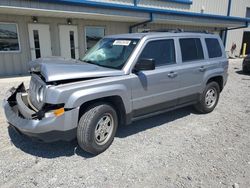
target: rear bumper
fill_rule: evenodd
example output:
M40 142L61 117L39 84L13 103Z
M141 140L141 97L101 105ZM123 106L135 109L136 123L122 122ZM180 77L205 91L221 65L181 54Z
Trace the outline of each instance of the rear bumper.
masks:
M18 102L14 100L20 100L20 96L18 91L12 89L11 96L6 98L3 101L3 106L6 118L9 123L17 130L23 134L42 141L47 142L51 142L55 141L62 140L70 141L76 137L76 129L78 121L78 117L79 109L77 108L67 111L62 115L58 117L54 117L42 118L41 120L32 118L32 110L25 106L24 108L25 102L23 101ZM12 96L12 101L7 101Z

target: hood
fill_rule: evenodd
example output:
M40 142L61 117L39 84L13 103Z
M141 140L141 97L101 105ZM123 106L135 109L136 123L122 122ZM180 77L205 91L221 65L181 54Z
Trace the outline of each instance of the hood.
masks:
M44 58L35 60L30 63L30 68L31 72L39 73L45 78L46 82L59 81L77 79L98 78L103 77L120 76L125 74L124 71L107 68L95 65L82 62L82 61L57 57L51 57L49 58Z

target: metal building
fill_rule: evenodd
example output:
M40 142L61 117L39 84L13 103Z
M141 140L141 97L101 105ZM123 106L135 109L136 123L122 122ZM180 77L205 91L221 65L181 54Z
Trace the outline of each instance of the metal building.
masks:
M43 0L0 0L0 76L27 74L29 61L37 58L49 56L62 56L66 58L79 58L104 35L133 32L140 32L145 30L166 29L173 29L180 28L186 30L205 30L219 34L223 39L226 45L226 50L230 52L232 44L236 44L236 53L240 54L242 45L243 37L244 33L249 33L248 25L250 13L250 0L145 0Z

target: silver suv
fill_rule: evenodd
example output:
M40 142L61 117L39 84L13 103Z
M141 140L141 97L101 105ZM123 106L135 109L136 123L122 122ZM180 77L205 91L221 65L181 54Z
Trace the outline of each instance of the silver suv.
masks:
M134 121L181 107L193 104L200 113L208 113L214 110L218 102L220 94L227 81L228 62L221 39L216 35L204 33L168 32L154 33L123 34L105 37L100 41L80 60L68 60L56 57L39 59L31 63L31 79L29 89L25 89L23 84L9 90L3 103L5 114L9 123L19 132L45 142L50 142L60 140L70 140L77 138L80 147L86 151L95 154L101 153L110 146L115 136L118 125L129 124Z

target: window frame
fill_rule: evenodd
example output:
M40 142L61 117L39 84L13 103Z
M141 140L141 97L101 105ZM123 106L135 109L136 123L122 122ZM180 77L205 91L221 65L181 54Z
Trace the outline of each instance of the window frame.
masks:
M191 37L185 36L187 37L180 37L178 38L178 42L180 53L180 57L181 63L185 63L185 64L194 62L205 61L207 59L206 54L206 48L205 50L204 45L203 38L196 36L189 36ZM184 61L182 57L182 52L180 40L182 39L199 39L200 41L201 47L203 54L203 59L199 59Z
M175 56L175 62L167 64L156 65L155 63L155 67L156 69L160 67L169 66L167 67L178 64L177 50L176 39L177 38L171 37L169 38L158 38L150 39L144 42L144 45L142 47L136 60L136 61L135 65L137 63L143 51L147 45L148 43L158 41L171 40L173 41L175 53L174 52Z
M1 51L0 49L0 54L13 53L21 53L21 45L20 38L19 27L18 23L10 22L0 22L0 24L7 24L5 25L10 24L17 26L16 27L17 33L17 37L19 48L19 50L9 51Z
M88 27L89 28L99 28L104 29L104 36L101 38L105 37L106 33L106 26L99 26L91 25L87 25L85 26L84 27L84 42L85 40L84 45L85 45L84 48L85 51L83 52L86 53L88 51L87 46L87 31L86 33Z
M206 47L208 59L217 59L223 57L223 53L221 44L218 38L208 37L206 37L205 36L204 41ZM217 40L218 43L220 48L221 54L220 56L214 57L209 57L209 50L207 44L206 39L210 39Z

